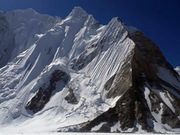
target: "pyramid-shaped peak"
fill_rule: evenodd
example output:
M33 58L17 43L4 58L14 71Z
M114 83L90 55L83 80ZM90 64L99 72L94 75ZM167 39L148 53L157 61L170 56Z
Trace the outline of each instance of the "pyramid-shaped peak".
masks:
M69 17L78 18L83 16L87 16L89 14L85 13L87 12L85 11L80 7L74 7L74 8L68 16Z
M118 17L114 17L113 16L112 21L122 22L122 20Z
M123 23L119 17L114 17L110 20L109 24L122 24Z
M85 10L78 6L74 7L74 8L71 13L80 13L85 14L83 13L87 14Z

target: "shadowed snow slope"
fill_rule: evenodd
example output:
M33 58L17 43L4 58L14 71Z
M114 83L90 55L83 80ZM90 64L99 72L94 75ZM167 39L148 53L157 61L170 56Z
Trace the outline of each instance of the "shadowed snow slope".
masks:
M150 132L159 132L163 133L180 131L180 77L172 67L166 60L157 46L137 29L126 25L118 18L114 18L106 25L102 25L80 7L75 7L69 15L64 19L57 17L53 17L46 15L41 15L32 9L22 10L18 10L5 13L0 11L0 97L0 132L11 129L11 133L27 132L39 133L53 131L75 131L88 132L92 131L103 132L137 132L141 133Z

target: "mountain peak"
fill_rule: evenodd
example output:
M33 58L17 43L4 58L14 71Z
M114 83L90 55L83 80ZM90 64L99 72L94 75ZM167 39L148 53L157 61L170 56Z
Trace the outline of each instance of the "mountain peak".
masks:
M35 14L39 14L37 11L31 8L28 8L24 10L25 12Z
M25 13L28 14L26 13L31 14L38 14L35 10L31 8L26 8L28 9L23 9L13 10L13 12L21 13Z
M119 26L123 26L123 23L120 18L116 17L113 17L108 24L108 26L112 26L115 27Z
M24 10L26 11L33 12L37 12L35 10L31 8L27 8L27 9Z
M118 17L113 17L110 21L111 24L112 22L115 23L113 22L122 23L121 19Z
M145 132L159 133L180 132L180 77L166 60L161 51L156 44L135 28L127 25L121 21L118 17L114 17L107 25L102 25L95 20L92 15L87 14L81 7L75 7L66 19L62 20L54 17L37 13L32 9L20 10L4 13L0 13L0 110L0 131L10 132L35 133L41 133L43 128L48 132L60 131L67 132L75 131L84 132L108 132L147 133ZM32 127L32 131L27 128Z
M88 14L87 15L86 11L84 11L81 7L77 6L78 7L74 7L74 8L68 16L69 17L75 18L79 18L83 16L87 16Z

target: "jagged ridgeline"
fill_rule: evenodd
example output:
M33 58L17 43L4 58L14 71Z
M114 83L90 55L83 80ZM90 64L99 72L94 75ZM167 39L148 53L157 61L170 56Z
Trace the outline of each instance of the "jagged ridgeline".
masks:
M141 32L135 28L124 24L119 18L113 18L107 25L103 25L96 21L93 16L88 14L81 7L75 7L69 15L64 19L40 14L32 9L22 10L17 10L9 12L0 12L0 117L0 129L11 128L15 130L17 126L19 131L33 127L34 132L39 132L41 128L50 131L55 131L104 132L145 132L155 132L159 133L180 132L180 75L175 71L179 71L179 66L175 70L166 60L158 46Z

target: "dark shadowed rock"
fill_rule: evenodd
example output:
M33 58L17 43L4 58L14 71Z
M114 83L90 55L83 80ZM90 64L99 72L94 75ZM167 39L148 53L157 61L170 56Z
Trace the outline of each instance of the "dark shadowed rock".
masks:
M104 86L105 90L109 90L110 89L112 85L116 75L113 75L105 84Z
M66 101L71 104L77 104L78 102L78 101L75 95L74 94L73 89L71 87L69 90L69 93L65 98Z
M36 94L35 95L27 104L25 108L28 110L30 110L34 112L35 113L41 110L42 110L45 105L50 99L52 95L52 93L56 88L56 83L58 82L62 82L62 85L66 85L69 79L69 76L64 72L60 70L56 70L53 72L48 84L47 85L46 83L44 87L40 87Z

